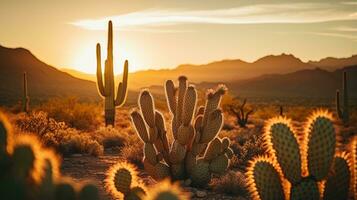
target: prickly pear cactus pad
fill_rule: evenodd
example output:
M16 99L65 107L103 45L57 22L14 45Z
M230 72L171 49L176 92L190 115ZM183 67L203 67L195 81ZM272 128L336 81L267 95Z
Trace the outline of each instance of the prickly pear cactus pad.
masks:
M124 195L129 194L131 190L131 188L137 186L141 184L137 178L137 172L136 167L129 163L123 162L119 162L111 167L108 171L107 173L107 177L105 180L105 187L108 192L116 198L120 199L124 198Z
M281 199L281 200L285 199L284 191L282 182L278 171L280 171L277 165L272 160L267 157L259 157L252 160L247 170L246 174L248 178L247 181L249 191L253 200L274 200Z
M351 184L351 192L350 192L354 197L354 199L357 199L357 136L354 136L351 141L349 145L350 156L351 168L352 172L351 177L352 175L350 186Z
M299 182L301 179L301 159L299 145L293 131L290 120L282 117L278 117L270 120L265 128L266 129L264 135L265 143L271 155L275 155L277 160L279 164L282 169L284 175L290 182L295 183Z
M319 181L326 177L332 165L336 147L336 135L332 120L332 115L326 111L318 111L313 113L309 119L304 135L304 142L302 147L303 153L304 158L306 158L306 162L309 175L313 176L317 181Z
M304 179L296 185L292 185L291 189L290 198L292 200L318 200L320 199L320 195L317 183L313 180L309 178L306 178Z
M349 190L351 175L350 164L352 164L348 162L348 155L344 153L341 153L341 154L335 157L334 164L332 171L328 177L324 186L324 190L323 197L324 200L347 199L348 199Z

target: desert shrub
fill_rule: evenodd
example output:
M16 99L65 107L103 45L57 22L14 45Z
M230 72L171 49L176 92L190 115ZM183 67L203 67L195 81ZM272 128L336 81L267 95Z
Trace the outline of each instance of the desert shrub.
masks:
M93 138L106 148L117 147L123 146L125 142L127 135L121 131L120 131L116 129L111 126L107 126L109 127L100 127L100 128L96 130L91 134Z
M121 160L124 160L137 166L139 169L143 169L143 165L142 161L143 155L142 144L138 141L139 142L128 144L126 144L121 150L119 156Z
M41 111L37 112L33 112L29 115L21 114L16 117L15 121L17 128L24 132L31 133L37 135L47 146L51 146L55 148L59 152L64 155L68 155L76 153L84 153L96 156L103 154L103 146L90 133L84 132L73 128L69 128L64 122L58 122L52 118L48 117L47 113Z
M98 156L103 154L104 150L103 146L97 141L89 134L72 128L68 128L63 130L58 130L54 132L49 132L43 135L41 139L46 145L55 147L61 154L66 155L64 156L78 153L82 153L89 154L94 156Z
M52 118L58 121L64 122L71 127L82 130L93 130L99 125L101 121L100 117L102 116L101 109L98 105L89 103L83 103L78 100L78 98L72 97L66 98L55 98L50 100L39 107L38 109L46 112L50 118Z
M23 131L35 133L40 136L41 136L49 132L54 132L58 130L62 130L68 128L64 122L58 122L55 120L51 118L49 118L47 113L42 111L38 111L40 112L33 112L29 115L22 113L18 115L17 116L15 122L18 128L19 128Z
M217 178L212 179L211 183L210 181L210 186L215 192L220 193L224 193L229 195L246 197L247 195L247 189L246 182L244 174L238 171L236 172L232 171L228 171L225 175Z

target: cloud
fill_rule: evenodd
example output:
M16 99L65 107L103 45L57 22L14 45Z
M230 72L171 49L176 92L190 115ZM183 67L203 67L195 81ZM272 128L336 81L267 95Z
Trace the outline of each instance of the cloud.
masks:
M357 42L357 35L343 34L339 33L323 32L304 32L307 34L317 35L322 36L335 37L347 39L351 40L355 42Z
M165 26L181 24L225 24L229 25L240 24L253 24L276 23L310 23L325 22L343 20L357 20L357 13L352 9L346 4L318 3L301 3L279 4L260 4L238 7L222 9L204 10L146 10L129 13L113 16L104 17L99 19L83 19L69 23L82 28L93 30L106 30L106 25L108 20L112 20L115 28L132 30L136 30L135 27L140 27L139 31L148 26L155 29Z
M342 27L337 27L332 29L332 30L342 32L357 32L357 27L352 27L344 26L340 26Z

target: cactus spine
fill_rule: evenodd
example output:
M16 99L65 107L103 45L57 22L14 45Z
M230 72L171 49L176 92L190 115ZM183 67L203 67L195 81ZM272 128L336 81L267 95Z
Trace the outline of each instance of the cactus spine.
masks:
M177 89L171 80L166 81L165 87L165 91L167 102L172 118L171 127L171 131L173 135L173 143L169 144L166 133L167 133L163 116L155 107L153 98L149 91L145 90L141 92L138 102L140 110L136 110L131 113L132 121L138 135L144 143L144 157L143 161L145 170L155 179L160 180L170 176L174 180L182 180L191 179L192 184L198 186L204 186L209 182L213 173L223 173L226 169L233 154L229 146L229 139L225 138L222 140L216 137L222 126L223 120L223 116L219 106L222 96L225 92L226 88L220 85L217 90L210 90L207 95L207 99L205 107L200 108L196 114L197 96L197 92L194 86L189 85L186 77L180 76Z
M336 153L336 134L333 126L331 114L325 111L318 111L311 116L308 121L303 134L301 146L298 141L297 135L291 125L290 120L282 117L273 118L267 124L265 128L264 139L265 144L268 148L269 156L255 158L247 169L247 173L250 191L252 199L256 200L279 199L288 199L292 200L303 199L331 199L347 199L348 193L350 186L351 173L351 169L347 154L343 153ZM285 198L282 198L280 192L280 186L282 186L284 194ZM273 194L271 188L277 188ZM276 178L277 174L280 178ZM279 196L273 196L280 194Z
M27 78L27 74L25 71L23 74L23 102L22 100L23 108L23 112L29 113L27 112L29 112L29 105L30 99L28 95L28 89Z
M344 104L340 105L340 93L338 89L336 92L336 108L337 114L340 120L342 120L343 124L347 125L349 121L349 112L348 93L347 77L347 73L345 70L343 73L342 89L343 97L343 103Z
M50 200L65 199L77 199L78 193L80 191L76 191L73 183L66 181L60 176L59 169L59 163L58 158L51 150L44 148L36 137L28 134L17 134L16 137L12 133L12 129L6 118L0 112L0 186L1 199L46 199ZM82 190L82 195L87 196L88 192L91 193L91 200L96 200L100 198L96 194L92 185L90 191L86 190L87 191ZM90 185L85 185L87 189Z
M97 79L97 84L100 95L104 98L105 116L105 122L106 126L110 125L114 126L115 118L115 107L121 107L125 102L127 94L128 70L128 61L126 60L124 64L123 79L121 83L119 83L116 96L115 95L114 77L113 66L113 32L112 23L113 22L109 21L108 26L108 35L107 54L107 58L105 61L104 80L103 84L101 61L101 48L99 42L96 47L97 63L97 73L96 71Z

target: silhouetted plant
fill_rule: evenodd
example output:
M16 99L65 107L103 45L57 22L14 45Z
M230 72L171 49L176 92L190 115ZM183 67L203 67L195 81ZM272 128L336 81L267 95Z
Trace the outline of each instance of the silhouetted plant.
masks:
M113 67L113 32L112 23L113 22L109 21L108 26L108 36L107 57L105 61L104 80L103 84L102 75L103 77L101 66L101 50L99 42L96 47L97 61L97 73L96 71L97 79L97 84L100 95L104 97L105 111L105 123L107 127L109 125L114 126L115 120L115 107L121 107L125 102L127 94L128 70L128 62L126 59L124 66L123 77L123 81L119 85L117 90L116 97L115 96L114 76Z
M338 89L336 92L336 108L337 114L340 120L342 120L342 121L344 125L348 125L349 119L349 111L348 92L347 77L347 73L345 70L343 73L342 89L343 97L343 103L344 104L340 105L340 93Z
M235 115L237 119L237 123L240 127L245 128L248 123L249 117L253 112L255 110L251 109L250 108L247 112L245 108L245 107L247 100L248 99L244 99L242 104L240 105L238 109L237 110L234 106L230 106L230 111Z
M30 97L28 95L28 89L27 78L27 74L25 71L23 74L23 98L22 102L23 106L23 112L28 113L30 108L29 109Z

